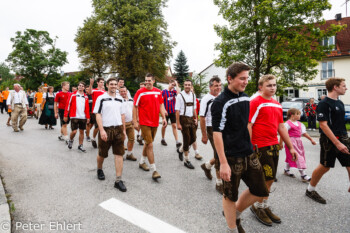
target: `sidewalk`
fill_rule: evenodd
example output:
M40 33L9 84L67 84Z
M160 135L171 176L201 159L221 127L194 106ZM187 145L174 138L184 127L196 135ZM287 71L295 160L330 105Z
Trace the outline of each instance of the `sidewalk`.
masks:
M0 233L10 233L11 231L11 219L9 211L9 207L2 182L0 180Z

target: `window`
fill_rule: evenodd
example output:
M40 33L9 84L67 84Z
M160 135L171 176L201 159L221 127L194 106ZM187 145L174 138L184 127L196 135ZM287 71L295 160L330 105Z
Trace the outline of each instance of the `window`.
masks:
M334 77L335 76L335 72L334 68L333 61L330 61L326 62L322 62L321 79L327 79L331 77Z
M333 37L325 38L323 39L321 43L323 46L331 46L333 45L334 47L335 43L335 36L331 36Z
M327 93L327 90L324 88L320 89L317 90L318 96L318 100L321 100L321 96L325 95L326 97Z
M285 89L284 92L286 97L290 98L288 99L295 98L299 97L299 90L297 89Z

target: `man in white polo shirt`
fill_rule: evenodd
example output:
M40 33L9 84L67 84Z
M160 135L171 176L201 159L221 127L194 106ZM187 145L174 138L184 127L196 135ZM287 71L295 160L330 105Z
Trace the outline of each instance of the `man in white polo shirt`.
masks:
M96 119L99 131L98 142L97 171L98 180L104 180L105 176L102 168L104 159L108 157L108 151L111 146L115 159L116 179L114 187L125 193L127 190L122 180L123 161L124 149L124 141L126 136L125 127L125 106L121 97L116 95L117 85L117 81L114 77L107 80L107 85L108 91L97 98L93 111L96 115Z
M20 84L15 83L17 84L14 84L14 91L11 91L8 97L6 104L8 105L8 109L12 110L12 114L11 118L12 126L14 130L14 132L19 132L18 127L17 129L18 121L18 117L20 117L19 125L19 129L23 132L23 126L26 122L27 118L27 110L29 107L28 98L27 100L25 92L21 89L21 88Z

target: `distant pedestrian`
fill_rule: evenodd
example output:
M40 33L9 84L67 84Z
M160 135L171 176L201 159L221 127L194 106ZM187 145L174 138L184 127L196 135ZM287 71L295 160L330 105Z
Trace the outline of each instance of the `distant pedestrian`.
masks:
M1 114L3 114L3 110L6 108L4 108L3 99L3 95L1 89L0 91L0 106Z
M39 119L39 124L41 125L45 125L45 130L46 128L47 130L49 125L49 129L55 129L52 127L55 126L57 122L55 116L54 105L55 99L54 88L51 86L48 87L48 92L46 92L43 96L43 101L41 105L42 114L41 115Z
M307 103L305 107L305 111L308 121L308 126L309 130L311 130L315 131L316 129L316 114L317 104L314 103L314 98L310 98L309 102Z
M141 130L139 129L134 129L137 131L137 135L136 140L139 144L140 145L144 146L142 145L144 145L143 140L141 133ZM141 89L145 87L144 81L143 83L142 81L139 85L139 89Z
M38 92L35 93L34 98L34 106L36 109L36 113L35 117L38 119L41 115L41 105L43 101L43 95L42 88L38 88Z
M60 118L61 127L60 136L57 137L61 141L65 141L68 145L68 137L67 126L69 123L69 116L67 120L64 120L64 113L65 109L70 93L69 91L70 83L66 81L61 83L62 91L57 93L54 101L54 105L55 117L56 119Z
M18 118L20 118L19 124L19 128L22 132L24 129L23 127L26 122L27 118L27 111L29 107L28 98L27 100L26 94L21 88L19 84L15 83L17 84L14 84L14 91L11 91L9 95L6 103L9 109L11 109L12 113L11 119L12 125L13 128L15 132L19 132L18 127Z
M286 155L286 167L284 170L284 174L290 177L295 178L294 174L290 172L290 168L296 168L299 170L301 177L302 182L308 182L312 179L305 173L306 168L306 164L305 153L303 143L301 139L301 135L305 137L314 145L316 145L316 143L309 135L306 131L306 127L299 121L301 116L300 110L294 108L290 108L287 113L288 120L284 124L288 131L288 133L294 148L298 154L297 160L293 160L293 156L287 146L285 149ZM280 144L280 149L284 148L283 147L283 142L281 139Z
M2 90L3 100L3 104L6 112L8 112L8 108L7 101L10 91L9 92L9 87L5 87L7 88L3 91Z

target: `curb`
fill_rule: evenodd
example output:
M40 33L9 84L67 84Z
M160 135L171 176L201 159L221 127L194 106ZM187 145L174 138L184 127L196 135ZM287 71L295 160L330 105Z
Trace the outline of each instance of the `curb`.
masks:
M0 181L0 233L11 233L11 219L9 206L2 181Z

